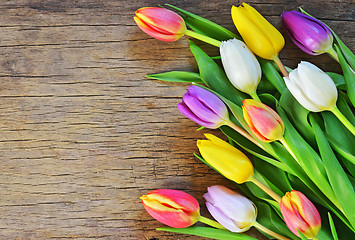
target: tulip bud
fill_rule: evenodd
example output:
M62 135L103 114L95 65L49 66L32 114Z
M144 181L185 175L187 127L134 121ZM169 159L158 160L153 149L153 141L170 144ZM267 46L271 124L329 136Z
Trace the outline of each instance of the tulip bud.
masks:
M338 94L337 91L336 86L331 78L319 68L309 62L301 61L297 68L292 71L289 75L289 77L284 77L285 82L288 89L301 105L310 111L314 112L318 112L326 110L330 110L334 108L336 104Z
M282 197L280 204L280 209L285 222L288 227L295 235L299 236L297 229L306 237L310 239L316 237L321 227L321 219L319 214L316 208L308 198L299 191L292 190L291 192L286 193L284 197Z
M253 165L245 154L226 142L211 134L205 134L205 137L209 140L198 140L197 145L201 154L205 161L221 174L227 178L240 184L245 182L249 180L253 177L254 173Z
M151 36L159 40L170 42L175 41L182 37L185 33L187 29L186 30L186 25L182 17L174 12L170 10L164 8L154 7L147 7L138 9L135 13L136 15L134 19L139 28L146 33Z
M232 39L230 40L222 42L220 48L220 53L223 66L227 76L230 82L239 90L246 93L251 94L255 93L257 87L260 81L261 77L261 68L255 56L243 42L236 39Z
M184 192L176 190L166 189L157 189L159 190L154 190L145 195L141 197L143 205L147 212L154 218L162 223L171 227L178 228L183 228L188 227L194 224L198 221L200 208L198 203L196 199L190 195Z
M237 7L233 6L231 12L234 24L248 47L252 51L257 55L262 58L272 60L276 58L278 54L284 46L285 42L283 37L279 31L273 26L258 12L254 8L244 2L241 6Z
M198 124L207 128L214 129L218 128L223 125L229 122L229 117L228 110L224 103L215 95L209 91L197 86L191 85L188 90L183 97L182 102L177 105L178 109L182 114Z
M256 220L257 212L256 206L250 200L239 194L223 186L217 185L215 186L208 187L208 192L203 196L206 201L206 206L211 215L223 226L227 229L233 232L244 232L248 230L252 227Z
M245 120L254 136L260 140L264 142L271 142L279 139L283 137L284 133L284 124L280 116L272 109L266 105L258 101L251 99L244 99L242 109L243 107L243 115Z
M333 36L331 32L328 27L318 20L314 18L300 12L294 11L288 11L290 12L285 12L281 15L282 21L284 28L291 39L300 49L309 54L314 55L318 55L328 51L332 47L333 41Z

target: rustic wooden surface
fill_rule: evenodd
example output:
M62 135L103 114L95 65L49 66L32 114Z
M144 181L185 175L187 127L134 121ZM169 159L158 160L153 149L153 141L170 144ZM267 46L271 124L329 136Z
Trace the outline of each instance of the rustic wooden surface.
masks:
M176 106L189 85L185 84L164 83L145 79L146 74L175 70L198 71L185 37L175 43L165 43L151 38L139 30L132 18L139 7L170 3L214 21L235 32L230 15L231 6L242 1L197 0L191 1L115 0L14 0L0 2L0 101L0 162L1 166L0 183L0 239L140 239L144 240L185 239L198 239L194 237L155 231L161 224L150 217L142 207L139 197L153 189L162 188L171 188L183 190L193 195L200 201L203 214L207 214L202 197L208 186L215 184L232 185L193 157L192 153L197 151L195 141L203 136L203 131L197 132L197 125L179 114ZM284 11L295 10L300 6L330 25L351 49L355 50L354 29L355 1L318 0L314 1L256 0L248 2L281 30L279 15ZM280 57L292 68L302 59L315 62L324 69L340 72L338 65L327 56L311 57L298 50L286 36L287 44ZM197 42L209 53L216 54L216 48Z

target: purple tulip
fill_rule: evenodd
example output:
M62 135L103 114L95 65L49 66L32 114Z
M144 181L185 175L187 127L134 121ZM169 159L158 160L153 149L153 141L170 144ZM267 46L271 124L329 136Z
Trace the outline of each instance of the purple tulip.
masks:
M294 11L284 12L281 16L283 26L293 42L302 50L307 53L311 55L318 55L326 52L331 49L333 42L333 36L331 32L328 27L318 20L314 18L300 12Z
M191 85L188 90L183 97L182 102L177 105L180 112L185 116L198 124L207 128L215 129L225 124L230 121L229 118L228 110L224 103L215 95L209 91L197 86Z
M256 220L257 210L253 202L238 193L231 190L223 186L216 185L214 186L208 187L208 192L203 196L206 201L206 206L213 217L223 226L227 229L233 232L242 232L246 231L253 226Z

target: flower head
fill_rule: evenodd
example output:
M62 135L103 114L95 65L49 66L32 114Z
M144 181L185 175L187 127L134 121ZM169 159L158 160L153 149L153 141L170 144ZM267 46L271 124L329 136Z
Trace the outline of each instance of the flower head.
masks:
M159 40L170 42L175 41L182 37L185 33L187 29L186 30L186 25L182 17L174 12L170 10L164 8L156 7L146 7L138 9L135 13L136 15L134 19L139 28L146 33L151 36Z
M227 178L240 184L245 182L249 180L254 174L254 169L252 164L248 157L243 153L231 145L217 137L211 134L205 134L205 137L209 140L198 140L197 145L201 154L205 161L224 176Z
M284 197L282 197L280 204L280 209L285 222L288 227L295 235L299 236L297 229L306 237L312 239L316 237L321 227L321 219L319 214L316 208L308 198L299 191L292 190L291 192L286 193Z
M248 230L256 222L257 211L256 207L253 202L241 195L223 186L217 185L208 187L208 192L203 196L206 201L206 205L211 215L223 226L229 230L233 232L243 232Z
M284 46L285 42L283 37L279 31L273 26L258 12L254 8L244 2L241 6L237 7L233 6L231 12L234 23L239 32L249 49L253 51L257 55L265 59L273 60L278 54Z
M147 212L154 218L162 223L171 227L178 228L183 228L188 227L192 225L198 221L200 208L197 200L190 195L184 192L178 190L166 189L157 189L159 190L154 190L145 195L141 197L143 205Z
M314 65L308 62L302 61L297 68L290 72L289 77L284 77L285 82L288 89L301 105L310 111L314 112L318 112L326 110L330 110L335 107L338 95L337 91L336 86L331 78L325 73L320 69Z
M333 41L333 36L331 32L328 27L318 20L314 18L300 12L294 11L287 11L289 12L284 12L281 16L284 28L291 39L300 49L309 54L314 55L318 55L328 51L332 47Z
M242 41L235 39L230 40L222 42L220 48L220 52L222 63L228 78L231 83L239 90L246 93L250 94L255 92L261 78L261 68L259 63L253 53L249 49Z
M266 142L271 142L279 139L283 137L284 131L284 124L280 116L272 109L266 105L258 101L251 99L244 99L242 109L243 107L243 115L245 120L254 136L260 140Z
M225 124L229 121L229 117L228 110L224 103L215 95L209 91L200 87L192 85L188 89L188 90L183 97L182 102L177 105L178 109L182 114L198 124L207 128L215 129Z

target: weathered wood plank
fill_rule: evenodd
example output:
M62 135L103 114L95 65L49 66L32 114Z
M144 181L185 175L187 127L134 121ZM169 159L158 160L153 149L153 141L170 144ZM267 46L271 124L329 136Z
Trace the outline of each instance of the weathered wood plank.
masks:
M197 239L193 237L154 231L161 224L151 218L142 208L139 197L152 189L161 188L174 188L189 192L203 204L202 196L208 186L215 184L233 185L196 160L191 153L197 152L195 140L203 137L203 132L196 131L198 126L179 114L176 107L188 85L184 84L164 83L143 79L146 74L175 70L198 71L194 59L184 38L175 43L164 43L151 38L139 30L132 18L136 9L145 6L156 6L161 1L117 1L109 0L65 1L16 0L0 2L0 59L1 73L0 100L0 162L3 170L0 176L0 239L91 239ZM354 32L354 1L293 1L269 0L249 2L280 29L279 15L285 10L294 10L299 6L322 19L333 28L350 48L355 49ZM170 3L207 18L235 31L229 12L231 5L241 1L175 1ZM313 57L305 55L288 41L281 55L288 65L295 66L300 59L316 62L326 70L340 71L340 67L327 56ZM216 48L201 44L211 54L217 54ZM202 214L208 214L203 206Z

